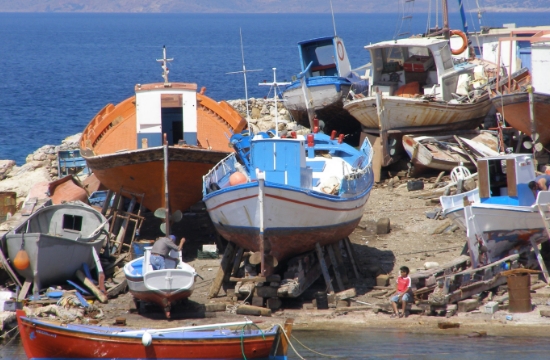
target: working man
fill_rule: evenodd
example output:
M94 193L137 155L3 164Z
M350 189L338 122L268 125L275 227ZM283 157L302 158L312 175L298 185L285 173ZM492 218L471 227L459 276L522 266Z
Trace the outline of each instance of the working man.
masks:
M181 251L186 239L183 237L181 238L179 246L175 245L176 238L173 234L168 237L161 237L156 240L151 250L150 262L154 270L165 269L165 258L169 256L170 250ZM178 260L174 259L177 264Z
M537 176L534 181L529 182L528 184L529 188L533 191L535 198L537 197L537 191L547 191L550 185L550 175L544 174L543 175Z

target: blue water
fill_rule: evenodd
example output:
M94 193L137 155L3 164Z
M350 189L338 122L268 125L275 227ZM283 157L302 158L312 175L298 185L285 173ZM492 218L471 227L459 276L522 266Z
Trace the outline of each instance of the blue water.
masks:
M429 334L411 334L399 331L390 331L368 328L356 331L331 332L325 331L296 331L292 333L298 341L291 339L292 344L301 356L309 360L329 359L325 355L330 355L337 359L357 360L376 359L400 359L433 360L439 359L454 360L507 360L512 359L516 360L541 359L547 358L550 351L550 344L542 338L508 337L497 337L491 336L480 338L469 338L463 335ZM18 337L12 343L0 348L0 358L15 360L27 360L25 353ZM289 348L289 360L296 360L300 358ZM320 354L313 353L301 345L302 344Z
M259 82L272 79L272 67L278 68L278 80L287 80L300 71L296 42L333 34L331 14L62 14L50 13L32 14L0 13L0 159L14 159L20 166L28 154L44 144L58 145L63 138L82 131L91 118L108 103L117 103L132 95L134 84L162 81L160 65L154 60L162 57L162 46L167 45L168 56L175 59L170 66L172 81L194 82L207 88L207 94L217 100L244 98L244 83L242 75L227 75L226 72L242 70L239 33L241 27L243 35L246 69L264 69L248 75L249 93L251 97L264 97L267 93L266 87L256 86ZM399 14L335 14L337 33L344 39L349 57L354 68L369 62L368 52L362 48L368 43L391 39L398 30ZM518 25L546 25L548 14L492 14L484 13L483 25L496 26L513 21ZM420 33L426 30L427 14L415 14L411 22L405 24L402 31L409 30L413 33ZM451 14L451 28L460 28L459 14ZM471 29L480 27L475 16L467 16Z

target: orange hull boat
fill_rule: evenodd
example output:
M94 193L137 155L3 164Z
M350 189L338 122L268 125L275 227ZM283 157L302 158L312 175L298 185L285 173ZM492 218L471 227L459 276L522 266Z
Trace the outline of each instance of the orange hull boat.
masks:
M246 126L246 122L237 111L224 101L219 103L204 95L204 89L197 93L197 84L168 82L167 71L163 64L165 83L139 84L135 86L135 95L123 101L117 105L109 104L96 115L84 130L80 142L81 154L85 159L89 167L102 184L110 190L117 192L122 188L126 191L144 195L143 206L153 211L165 205L163 136L169 145L168 180L170 211L185 210L202 199L202 176L233 149L229 148L228 139L233 133L242 131ZM163 62L170 61L164 57Z

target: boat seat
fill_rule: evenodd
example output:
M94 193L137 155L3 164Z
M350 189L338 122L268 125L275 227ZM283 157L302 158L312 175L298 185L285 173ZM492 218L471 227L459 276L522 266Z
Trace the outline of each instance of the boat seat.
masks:
M313 172L322 172L324 169L326 165L326 162L324 161L306 161L306 166L312 169Z

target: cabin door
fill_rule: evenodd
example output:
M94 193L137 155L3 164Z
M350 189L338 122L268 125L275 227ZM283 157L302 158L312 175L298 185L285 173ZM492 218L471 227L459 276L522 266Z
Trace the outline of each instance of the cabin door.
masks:
M183 117L182 94L161 94L161 128L162 134L166 134L167 140L169 145L178 144L183 138Z

